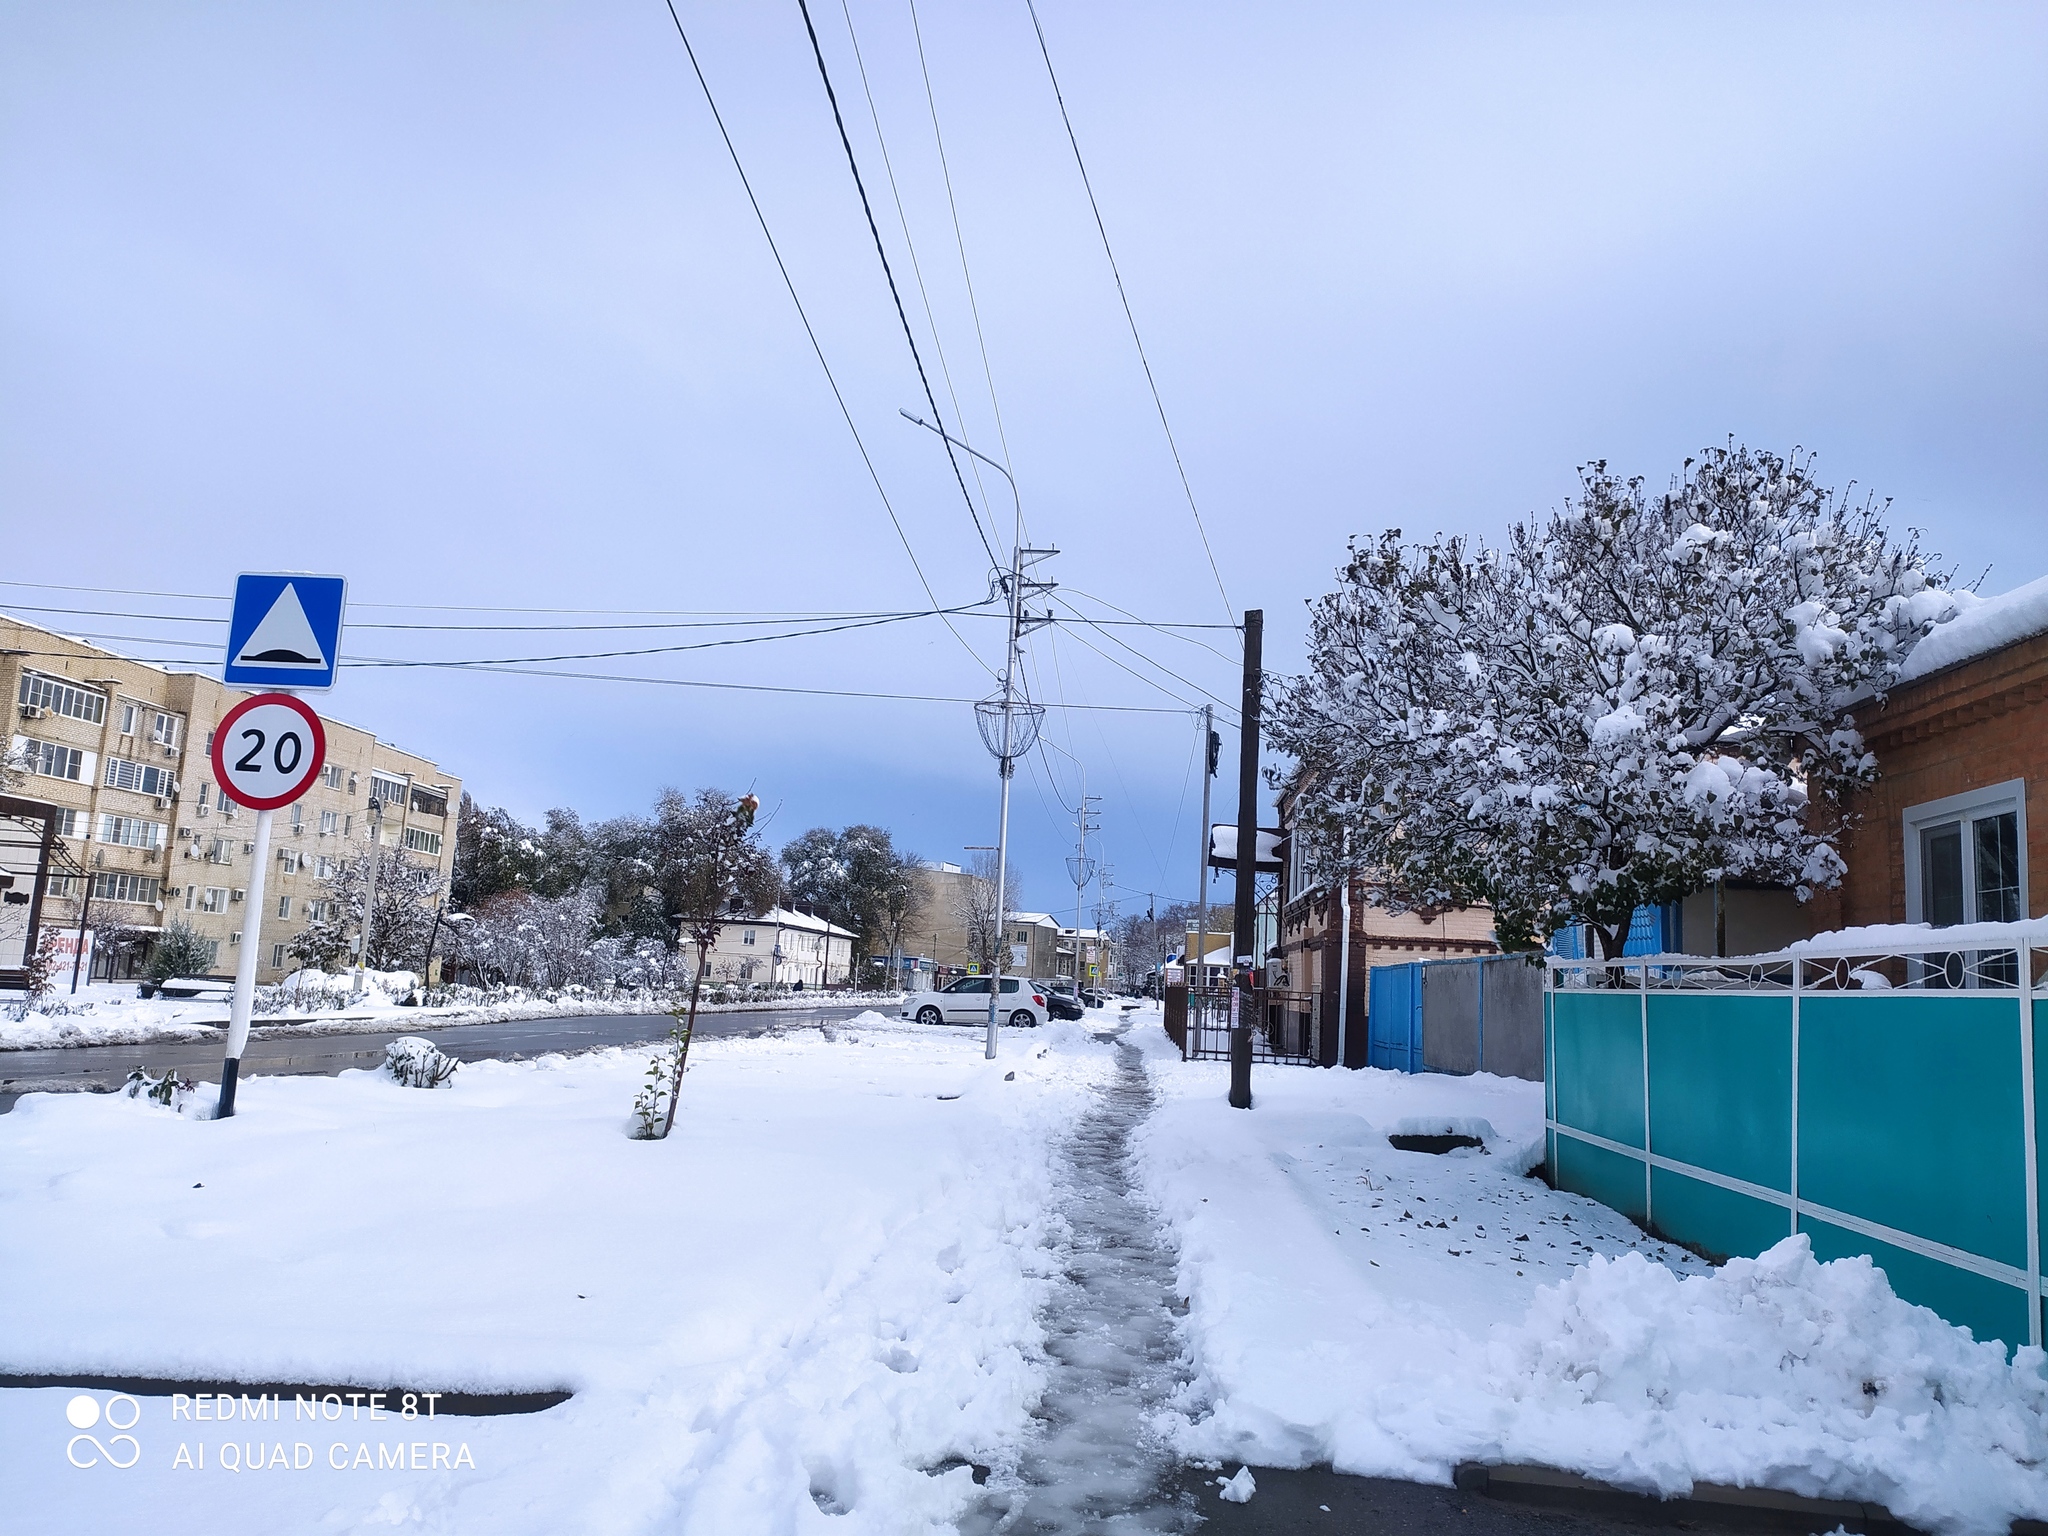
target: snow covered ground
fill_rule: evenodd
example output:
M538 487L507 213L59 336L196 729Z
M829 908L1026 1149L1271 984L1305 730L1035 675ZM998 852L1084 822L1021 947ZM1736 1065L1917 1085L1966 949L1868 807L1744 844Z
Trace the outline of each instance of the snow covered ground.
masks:
M229 1006L224 1000L140 998L134 982L83 984L75 997L63 986L36 1011L16 1019L21 994L0 994L0 1050L85 1045L139 1044L149 1041L216 1037L225 1026ZM269 1030L312 1034L371 1033L398 1028L434 1028L532 1018L669 1012L676 1002L666 994L627 991L608 996L581 990L548 995L510 994L500 999L446 1007L400 1007L388 993L371 988L356 1004L321 999L321 1005L302 1011L288 1005L278 1012L257 1012L251 1021L259 1039ZM841 1006L847 1003L891 1002L899 995L804 992L759 1002L700 1004L700 1012Z
M1611 1210L1522 1176L1541 1159L1542 1088L1515 1080L1262 1068L1251 1114L1226 1107L1227 1064L1182 1062L1161 1030L1140 1031L1161 1105L1136 1139L1140 1181L1178 1242L1191 1380L1172 1433L1186 1457L1279 1466L1334 1465L1339 1471L1445 1483L1458 1462L1536 1463L1648 1491L1681 1495L1697 1480L1883 1503L1924 1529L2004 1532L2013 1515L2048 1516L2048 1388L2038 1350L2016 1360L1898 1299L1867 1261L1815 1264L1802 1238L1718 1270L1648 1237ZM1401 1132L1480 1132L1487 1145L1440 1155L1394 1150L1386 1134Z
M2048 1515L2048 1393L2037 1351L2014 1361L1898 1300L1866 1263L1815 1264L1800 1242L1718 1270L1651 1240L1610 1211L1525 1177L1538 1152L1541 1090L1513 1080L1260 1068L1252 1114L1227 1109L1223 1063L1181 1063L1149 1009L1131 1034L1153 1088L1148 1117L1113 1049L1076 1024L1005 1034L1002 1059L982 1061L979 1030L928 1030L871 1014L813 1035L699 1043L674 1139L640 1144L625 1135L644 1052L466 1065L446 1091L403 1089L380 1074L247 1080L237 1120L210 1124L126 1096L28 1095L0 1125L1 1373L149 1375L222 1391L234 1380L321 1382L403 1391L573 1389L571 1401L536 1415L403 1421L339 1403L322 1420L175 1420L173 1399L144 1396L128 1443L125 1401L97 1427L67 1422L68 1389L0 1390L10 1512L34 1530L579 1532L935 1532L988 1525L991 1495L1086 1453L1085 1435L1049 1436L1035 1410L1088 1425L1086 1369L1149 1397L1153 1431L1193 1462L1301 1466L1446 1482L1459 1461L1535 1462L1668 1493L1700 1480L1878 1501L1928 1529L2000 1532L2013 1514ZM1102 1311L1115 1288L1068 1296L1119 1251L1136 1256L1130 1296L1172 1281L1187 1310L1163 1326ZM1136 1183L1167 1243L1150 1282L1151 1213L1076 1172L1128 1131ZM1479 1134L1485 1146L1436 1156L1391 1147L1399 1132Z
M1044 1372L1037 1318L1051 1280L1045 1237L1059 1141L1110 1072L1111 1052L1076 1025L1005 1034L1002 1059L984 1063L979 1031L925 1030L868 1014L816 1036L699 1043L675 1136L661 1144L627 1139L628 1109L646 1057L623 1053L464 1066L448 1090L403 1089L380 1074L246 1080L235 1121L203 1123L122 1096L30 1095L0 1125L0 1293L10 1298L0 1371L143 1374L192 1382L337 1380L397 1390L573 1388L572 1401L537 1415L410 1421L293 1422L202 1423L172 1419L171 1399L142 1398L138 1465L75 1467L64 1390L0 1391L10 1514L33 1530L205 1532L412 1529L458 1532L794 1531L819 1527L847 1533L943 1529L976 1495L967 1460L990 1464L1023 1439ZM223 1443L284 1459L260 1473L221 1470ZM376 1470L376 1456L417 1442L424 1470ZM206 1470L173 1462L205 1442Z

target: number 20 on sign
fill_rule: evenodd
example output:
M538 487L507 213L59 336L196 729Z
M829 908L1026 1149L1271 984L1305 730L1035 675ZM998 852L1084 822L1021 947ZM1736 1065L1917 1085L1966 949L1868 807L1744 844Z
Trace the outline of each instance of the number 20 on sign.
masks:
M311 785L324 764L325 740L323 725L314 709L295 697L277 692L251 697L230 710L216 728L210 757L217 780L237 802L260 811L275 810L298 800Z

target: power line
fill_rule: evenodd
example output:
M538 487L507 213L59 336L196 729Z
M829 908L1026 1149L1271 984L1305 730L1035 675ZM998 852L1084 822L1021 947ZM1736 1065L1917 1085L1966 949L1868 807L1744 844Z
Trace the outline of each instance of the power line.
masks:
M1107 652L1094 645L1076 630L1067 629L1069 636L1102 659L1159 692L1176 699L1182 706L1184 711L1198 708L1161 683L1137 671ZM1192 684L1184 684L1215 704L1221 713L1236 714L1236 708L1206 690ZM1133 652L1149 662L1143 654Z
M380 659L359 664L382 666L476 667L582 660L608 659L689 652L832 634L902 621L906 618L935 616L924 614L868 619L808 629L761 635L741 636L673 645L594 652L465 660L446 659L436 660Z
M958 421L965 420L918 256L883 129L850 10L850 0L841 0L844 18L899 221L936 353ZM969 465L980 493L983 513L988 516L991 533L1000 528L993 513L989 511L989 499L978 461L970 456ZM999 533L994 542L999 551L1002 543Z
M1236 613L1229 599L1164 408L1107 233L1105 225L1050 56L1043 30L1036 13L1034 0L1026 2L1055 95L1112 274L1161 424L1219 591L1228 613Z
M1105 638L1123 650L1136 657L1181 685L1208 699L1213 702L1229 709L1227 702L1200 685L1182 676L1105 629L1103 633ZM1085 625L1098 628L1094 621L1074 609L1076 617ZM1082 638L1072 630L1067 630L1077 641ZM1073 609L1071 602L1064 605ZM1083 645L1088 643L1082 639ZM1054 599L1063 602L1063 599Z
M672 0L665 1L714 120L813 349L883 505L934 608L941 607L888 496L806 312L710 88ZM996 675L947 619L948 628L983 670Z
M578 660L613 659L733 647L838 633L945 614L945 610L869 617L831 625L775 633L740 636L674 645L534 656L486 658L474 660L446 659L420 660L400 658L357 658L354 664L385 666L448 666L501 665ZM78 638L117 640L130 643L166 645L192 649L210 649L215 642L85 631Z
M935 421L943 428L943 422L884 248L810 14L807 0L797 0L871 235L908 345ZM1003 563L997 556L984 529L950 442L945 442L945 450L970 515L992 567L1001 567Z
M1003 618L1003 614L985 611L989 598L974 603L933 610L836 613L814 612L651 623L510 625L393 623L352 620L344 626L349 630L466 633L541 633L604 632L744 628L792 622L879 621L925 617L948 614ZM9 603L3 611L218 626L229 623L228 617L125 612L44 605Z
M848 699L935 703L958 705L979 702L969 696L945 696L693 680L488 664L490 663L415 663L424 667L444 666L475 673L716 690L785 694ZM1155 706L1047 703L1046 708L1133 714L1185 714L1184 710ZM123 660L154 666L192 666L188 658L171 658L124 656ZM67 651L27 650L9 653L27 658L76 659L75 653ZM342 660L339 665L344 670L377 664L375 660Z
M910 0L909 10L937 148L966 291L972 316L1005 468L1013 471L1003 422L970 271L950 173L949 161L945 151L915 1Z

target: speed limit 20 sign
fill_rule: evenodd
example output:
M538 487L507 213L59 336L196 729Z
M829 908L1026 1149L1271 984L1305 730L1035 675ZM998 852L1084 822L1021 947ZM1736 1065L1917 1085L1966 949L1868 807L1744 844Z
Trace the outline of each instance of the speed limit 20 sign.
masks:
M254 696L233 707L216 728L210 757L217 780L235 801L258 810L276 810L299 799L308 789L324 764L325 740L321 719L311 707L291 695L273 693Z

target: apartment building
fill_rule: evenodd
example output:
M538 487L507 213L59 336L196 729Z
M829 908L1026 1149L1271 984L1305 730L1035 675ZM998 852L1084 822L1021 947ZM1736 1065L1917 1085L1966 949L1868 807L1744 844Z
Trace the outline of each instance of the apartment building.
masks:
M711 977L720 981L813 988L843 984L851 978L854 933L816 916L777 906L757 917L732 920L725 925L706 956Z
M59 846L44 880L39 925L77 928L89 885L91 926L112 921L153 935L170 919L182 919L215 945L214 974L232 974L245 941L258 944L258 981L271 982L297 967L286 952L290 940L324 912L325 878L340 862L367 851L373 835L370 802L378 802L381 846L406 849L417 861L451 874L461 783L427 759L380 740L373 733L323 716L328 748L324 772L299 802L275 815L263 911L251 914L248 903L255 813L234 803L214 781L208 754L217 720L248 695L201 674L165 671L0 613L0 691L15 704L9 754L20 772L13 796L54 808Z

